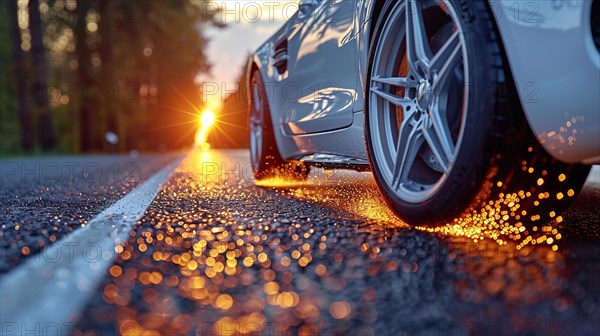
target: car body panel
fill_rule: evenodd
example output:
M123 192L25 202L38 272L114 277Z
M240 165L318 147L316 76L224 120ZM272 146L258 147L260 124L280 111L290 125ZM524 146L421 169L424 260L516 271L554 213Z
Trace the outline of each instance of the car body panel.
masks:
M542 1L516 2L512 0L490 1L499 28L523 109L531 127L542 145L551 155L562 161L570 163L600 163L600 55L593 42L590 23L592 1Z
M346 57L356 52L356 41L353 37L355 4L353 0L323 0L309 12L301 16L297 14L290 22L287 46L288 61L287 66L288 76L280 83L286 88L283 101L278 108L282 109L281 125L285 133L290 135L314 133L343 128L351 125L353 120L352 114L357 95L356 86L358 75L355 57Z
M258 69L266 85L278 149L284 159L297 159L314 154L331 154L363 160L367 158L364 140L362 107L365 78L367 72L370 37L374 22L375 0L321 0L312 17L301 23L290 21L254 53L247 70ZM600 57L591 37L590 21L591 1L538 1L518 2L510 0L493 0L489 2L498 26L525 115L531 127L546 150L557 159L571 163L600 163ZM291 54L289 60L297 63L283 73L278 73L274 65L273 58L277 44L287 36L289 49L298 47L296 59ZM327 15L327 10L342 14L340 20L324 28L312 20L316 18L336 19ZM291 100L288 93L299 88L308 93ZM327 38L317 39L319 30L329 32ZM349 7L352 11L351 23L347 13ZM294 40L308 35L308 41ZM304 25L313 25L312 30Z

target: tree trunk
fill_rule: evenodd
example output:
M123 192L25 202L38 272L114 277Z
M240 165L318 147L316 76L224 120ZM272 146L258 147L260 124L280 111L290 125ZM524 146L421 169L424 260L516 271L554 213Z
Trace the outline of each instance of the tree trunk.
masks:
M91 52L87 42L86 19L91 2L87 1L78 1L77 6L76 42L76 48L78 57L79 65L78 71L79 85L82 92L93 85L90 71L91 65ZM91 107L85 96L81 95L79 102L79 118L80 150L83 152L88 152L92 150L94 146L93 136L92 113Z
M45 55L45 50L43 42L42 24L39 7L39 0L30 0L29 5L29 16L31 36L31 42L33 61L33 69L34 73L32 93L35 95L34 99L39 117L39 121L38 126L40 143L43 150L49 150L54 148L56 144L56 137L51 113L49 105L48 92L48 61Z
M118 146L110 145L104 140L105 150L107 145L112 150L116 148L124 149L124 138L120 131L119 122L116 103L114 97L114 92L115 82L113 72L113 60L114 58L112 45L114 37L113 25L115 24L114 15L117 3L107 1L99 1L101 43L100 48L100 55L102 63L101 87L103 91L102 110L102 114L104 117L105 124L102 125L102 130L117 134L119 138L119 142Z
M18 111L20 123L21 147L24 151L29 151L33 149L35 142L35 134L31 112L29 107L28 94L27 67L25 55L21 47L21 35L18 23L18 15L17 0L8 0L8 12L11 43L12 43L13 71L15 81L18 106Z

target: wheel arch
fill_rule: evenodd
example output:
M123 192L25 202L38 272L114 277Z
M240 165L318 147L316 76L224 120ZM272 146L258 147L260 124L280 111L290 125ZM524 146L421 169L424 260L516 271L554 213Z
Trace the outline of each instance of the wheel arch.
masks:
M535 12L529 12L530 8L518 7L515 15L514 0L486 0L486 5L493 16L492 23L498 35L498 40L505 67L506 81L513 89L511 94L541 146L556 159L568 163L580 163L591 164L600 162L600 118L597 112L600 107L600 102L597 98L597 93L600 88L600 81L597 76L600 66L598 50L594 48L590 24L592 5L592 1L558 5L542 1L536 1L526 4L535 6ZM577 141L564 141L572 134L569 125L577 123ZM561 45L560 51L555 45Z
M250 87L252 79L252 75L255 71L259 71L260 72L258 64L256 60L256 56L248 58L248 61L246 73L246 82L243 84L246 85L247 92L250 92Z
M379 19L379 17L383 11L386 0L375 0L372 8L370 17L371 17L370 23L368 31L368 42L370 47L370 43L371 44L373 36L375 32L376 24Z

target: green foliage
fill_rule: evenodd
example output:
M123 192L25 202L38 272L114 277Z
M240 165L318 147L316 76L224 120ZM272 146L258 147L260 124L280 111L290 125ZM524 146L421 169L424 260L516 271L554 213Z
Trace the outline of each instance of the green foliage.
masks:
M16 111L16 104L14 95L11 95L12 88L9 74L11 54L8 28L6 4L3 0L0 4L0 158L13 154L18 153L19 149L19 138L20 134L19 130L18 117Z
M148 95L140 97L145 104L145 113L135 114L120 123L127 129L137 133L136 138L141 142L141 147L147 149L173 148L192 144L197 120L196 113L200 103L197 85L193 82L197 75L210 70L205 53L208 41L201 33L204 24L214 24L213 19L214 14L203 12L201 8L188 1L162 0L136 2L132 1L121 1L114 12L118 13L114 27L114 45L116 66L114 75L124 83L138 83L143 94L149 89ZM127 96L128 92L120 91L120 97ZM132 54L132 49L137 51Z
M221 26L215 19L215 13L207 13L198 0L78 0L74 3L54 0L40 0L41 17L49 71L48 86L49 104L59 146L63 151L74 152L80 151L153 150L191 145L197 122L197 109L201 108L198 87L195 81L198 75L210 71L205 52L208 42L202 32L206 25ZM14 97L1 97L0 106L2 150L19 147L19 118ZM0 79L12 80L6 66L11 56L8 29L1 29L0 34ZM116 146L104 140L107 132L116 133L120 140ZM20 73L29 79L34 74Z

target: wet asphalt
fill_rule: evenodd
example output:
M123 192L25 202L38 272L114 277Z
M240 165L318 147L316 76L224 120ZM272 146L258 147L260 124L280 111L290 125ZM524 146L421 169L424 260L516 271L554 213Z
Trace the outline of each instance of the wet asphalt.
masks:
M44 248L85 224L97 214L118 200L169 162L179 154L157 155L134 155L64 157L33 159L10 159L0 161L0 274L5 273L22 262L26 257L36 254Z
M73 318L75 334L98 335L294 335L599 335L600 327L600 172L596 167L589 182L559 223L547 223L532 231L534 244L503 237L503 244L497 244L497 237L476 229L452 228L435 234L407 226L392 215L379 196L370 173L314 170L307 182L298 183L275 179L255 185L251 177L247 151L240 151L190 152L130 234L130 240L116 248L119 254L86 308ZM127 179L128 171L119 171L118 177L90 180L89 167L69 181L22 177L18 160L13 167L1 161L3 179L0 194L1 271L6 274L32 255L86 222L178 155L170 155L45 159L38 162L80 162L97 162L104 173L114 164L134 163L139 172L136 179ZM37 159L26 163L35 166ZM545 235L554 237L551 244Z

